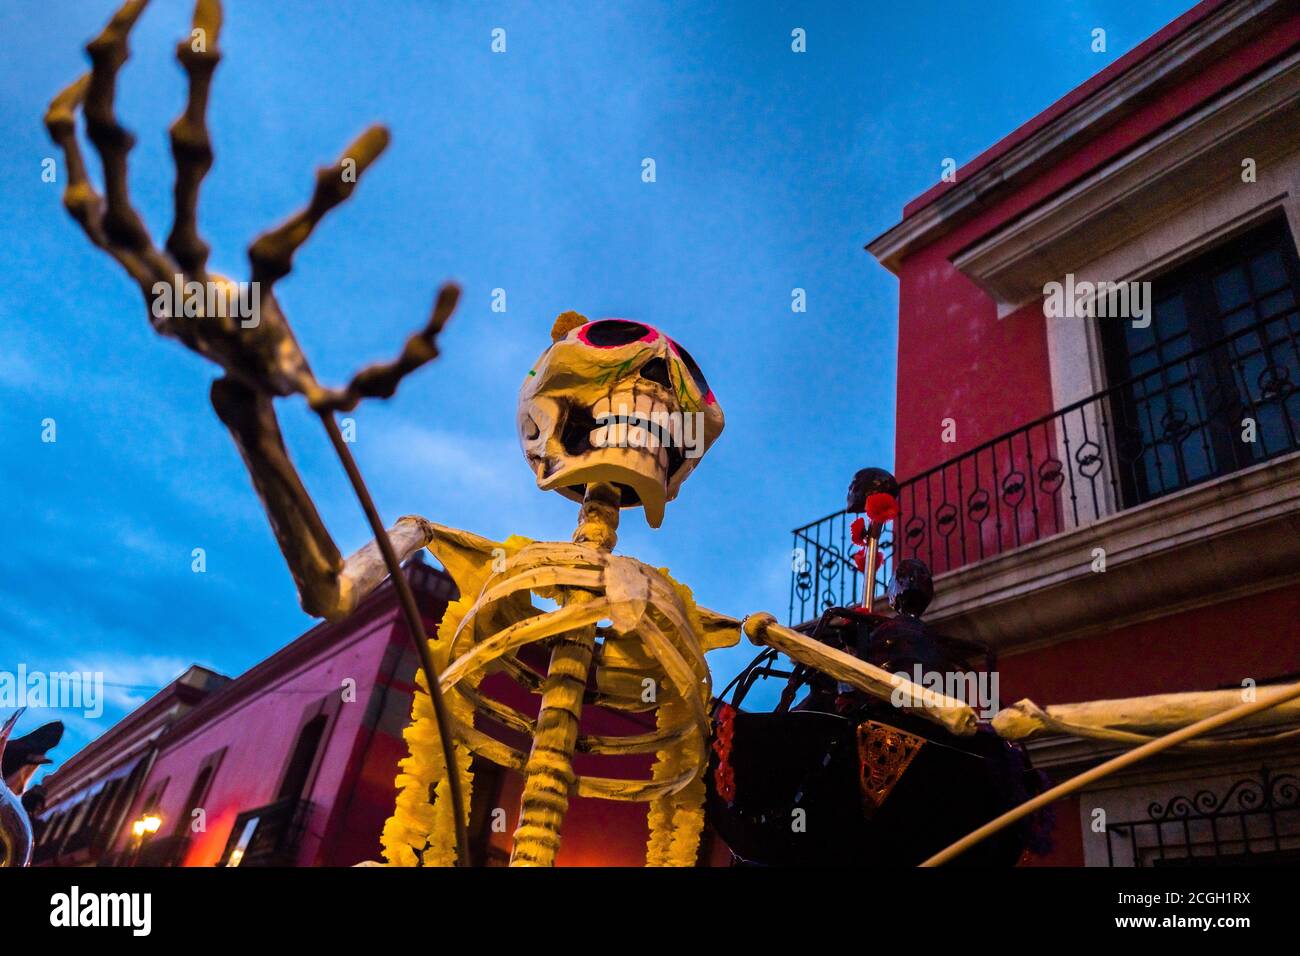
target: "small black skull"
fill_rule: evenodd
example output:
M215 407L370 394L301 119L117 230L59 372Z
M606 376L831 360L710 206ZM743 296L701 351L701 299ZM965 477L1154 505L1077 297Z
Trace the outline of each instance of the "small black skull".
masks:
M896 499L899 495L899 484L891 473L883 469L871 467L862 469L855 473L849 487L847 499L847 510L852 513L862 513L867 510L866 505L867 498L874 494L887 494Z
M916 559L904 559L898 563L887 590L887 600L891 607L900 615L919 618L924 612L933 598L934 592L931 572L925 563Z

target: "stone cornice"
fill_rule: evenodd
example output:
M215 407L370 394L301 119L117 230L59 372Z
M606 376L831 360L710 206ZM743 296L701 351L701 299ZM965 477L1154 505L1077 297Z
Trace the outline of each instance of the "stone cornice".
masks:
M1242 157L1252 157L1261 167L1274 158L1300 148L1300 52L1274 64L1076 183L1059 195L1014 220L951 258L954 265L996 299L1002 316L1042 296L1042 287L1151 229L1154 222L1169 217L1213 192L1227 190L1240 183Z
M1096 91L981 168L960 180L943 194L868 243L865 249L896 275L905 256L951 230L959 222L1004 196L1006 188L1020 184L1113 125L1146 101L1151 94L1199 71L1208 60L1222 57L1266 27L1268 21L1290 9L1287 0L1244 0L1224 6L1180 33Z

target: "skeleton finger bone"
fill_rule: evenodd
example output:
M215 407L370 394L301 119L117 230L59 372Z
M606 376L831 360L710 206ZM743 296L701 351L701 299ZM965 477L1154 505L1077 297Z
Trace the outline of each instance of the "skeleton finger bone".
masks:
M157 279L168 278L168 264L154 247L142 220L131 205L127 177L127 157L134 143L133 135L118 123L114 108L117 72L129 56L127 38L146 4L146 0L129 0L116 13L102 32L85 47L93 63L84 103L87 134L102 160L106 203L102 224L104 234L109 243L142 261Z
M174 189L174 223L165 247L184 273L200 281L207 279L205 271L209 248L197 232L197 208L200 186L213 162L211 142L206 123L206 112L212 75L220 59L217 47L222 18L221 6L217 0L198 0L194 12L191 37L182 40L177 47L177 57L188 75L189 89L185 110L170 128L171 145L177 171Z

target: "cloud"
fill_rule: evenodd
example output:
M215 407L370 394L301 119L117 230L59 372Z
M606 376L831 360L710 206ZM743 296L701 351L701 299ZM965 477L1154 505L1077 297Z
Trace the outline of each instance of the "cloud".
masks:
M82 707L29 707L21 719L16 733L22 734L50 721L59 720L65 725L64 739L50 754L54 770L68 757L96 739L178 677L191 665L181 657L162 655L144 655L116 652L23 661L28 674L78 673L91 675L89 686L83 685Z
M539 540L569 540L576 516L576 506L557 494L539 492L513 436L424 427L403 419L389 423L376 421L372 438L360 437L356 446L361 468L373 490L387 521L403 513L416 513L437 522L499 539L517 533ZM330 502L329 513L341 513L347 506L340 500Z
M521 486L528 487L526 470L519 464L520 452L515 443L479 435L431 429L405 422L381 430L379 440L384 450L371 455L392 463L402 471L418 473L423 479L444 487L473 490L486 495L510 494Z
M6 349L0 351L0 386L17 389L29 387L38 384L42 380L38 370L31 360L18 352Z
M124 712L135 709L184 672L191 665L189 660L178 656L106 653L70 659L66 669L103 675L104 685L105 717L109 716L110 708L119 708Z

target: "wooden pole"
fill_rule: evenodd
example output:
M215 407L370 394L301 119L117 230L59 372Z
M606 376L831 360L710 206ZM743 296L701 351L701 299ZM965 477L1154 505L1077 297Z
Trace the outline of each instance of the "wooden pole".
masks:
M338 427L332 411L324 410L319 413L325 429L350 481L380 550L397 594L410 638L413 643L428 685L446 768L456 835L456 866L470 866L467 819L450 721L436 668L415 597L367 487Z

